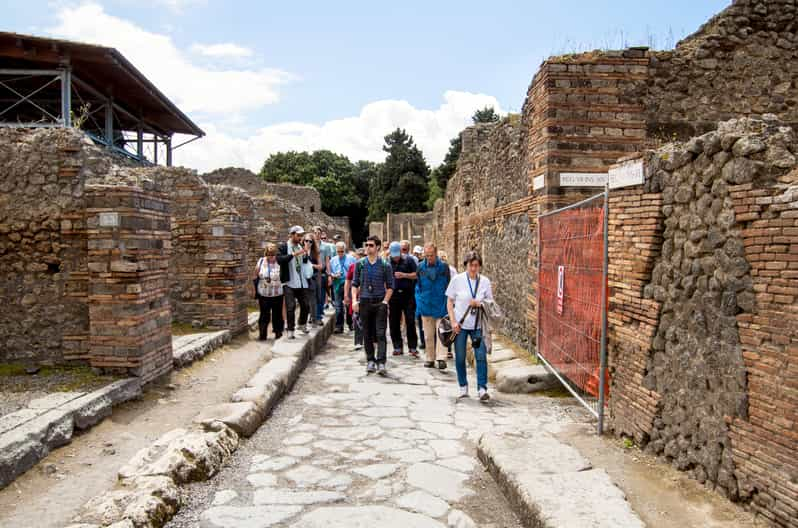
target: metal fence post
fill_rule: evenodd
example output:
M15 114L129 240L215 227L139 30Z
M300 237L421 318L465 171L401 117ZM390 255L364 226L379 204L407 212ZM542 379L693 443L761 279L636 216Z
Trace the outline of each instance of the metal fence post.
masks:
M604 195L603 234L604 243L601 300L602 317L599 380L598 432L599 435L603 434L605 396L606 388L605 383L607 364L607 322L608 256L608 224L609 202L609 186L606 185Z

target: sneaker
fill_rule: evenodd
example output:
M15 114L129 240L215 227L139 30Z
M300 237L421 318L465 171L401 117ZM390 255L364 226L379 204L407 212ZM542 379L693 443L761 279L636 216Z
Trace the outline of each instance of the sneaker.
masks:
M282 332L279 332L275 333L275 340L278 340L282 338Z
M433 368L435 367L435 363L432 361L428 361L424 362L424 367L429 368Z
M356 344L353 349L356 350L361 350L363 347L363 345L361 344Z
M295 334L294 330L288 330L287 333L288 339L295 339Z
M393 351L393 356L399 356L403 355L403 350L401 349L396 349L394 350Z
M467 385L465 386L460 386L460 393L459 398L467 398L468 396L468 387Z
M377 368L375 362L371 361L369 361L366 370L367 374L370 374L376 372Z
M416 350L411 350L410 349L409 354L412 358L417 359L419 358L419 352Z
M490 399L490 396L486 388L480 388L478 392L479 397L480 401L484 402Z
M443 369L444 371L447 367L447 366L446 362L442 360L438 360L437 363L437 368L442 371Z
M387 369L385 363L380 363L378 366L377 371L378 375L382 376L383 377L387 376Z
M310 324L306 324L305 326L305 330L304 330L306 334L310 334L312 329L312 325Z

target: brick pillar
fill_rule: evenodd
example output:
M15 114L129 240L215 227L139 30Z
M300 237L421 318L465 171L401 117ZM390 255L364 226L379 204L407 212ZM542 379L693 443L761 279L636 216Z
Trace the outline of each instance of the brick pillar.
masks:
M247 242L248 230L246 224L234 209L215 209L206 225L207 247L205 261L208 274L205 283L206 299L206 325L212 328L228 329L235 333L243 331L247 328L247 306L250 296L247 287L250 274L247 269Z
M111 371L122 371L148 382L170 371L172 367L171 317L168 293L168 265L171 248L170 217L170 202L166 196L146 188L120 186L90 186L86 187L89 284L90 348L90 364L94 367Z

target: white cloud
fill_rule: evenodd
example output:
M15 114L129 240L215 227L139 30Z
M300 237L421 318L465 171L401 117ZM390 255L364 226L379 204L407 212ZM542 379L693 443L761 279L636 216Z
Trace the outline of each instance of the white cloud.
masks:
M152 0L154 3L163 5L171 10L175 12L182 12L186 8L190 6L197 5L201 5L206 3L206 0Z
M251 49L232 43L220 43L207 45L196 43L191 46L191 50L194 52L205 56L217 58L241 58L253 56L253 52Z
M238 138L225 133L212 123L202 123L207 136L175 151L175 162L203 172L225 166L241 166L257 172L268 155L278 151L328 149L347 156L352 160L382 161L385 155L382 149L384 136L397 127L404 128L412 136L431 166L439 165L449 147L449 140L471 122L470 118L476 109L491 105L501 112L498 102L493 96L448 90L443 96L444 102L435 110L417 109L406 101L385 100L369 103L362 108L359 115L316 124L300 122L287 122L261 128L250 137Z
M295 78L290 74L276 69L234 69L216 70L205 68L191 62L184 52L177 47L170 37L147 31L126 20L110 15L98 4L89 3L78 6L62 8L57 14L58 24L49 30L52 34L74 40L95 43L117 48L184 111L201 115L226 114L253 110L279 101L279 87Z

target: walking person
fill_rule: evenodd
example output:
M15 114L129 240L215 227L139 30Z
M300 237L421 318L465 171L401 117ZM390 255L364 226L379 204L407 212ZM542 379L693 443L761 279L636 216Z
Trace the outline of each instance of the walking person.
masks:
M317 302L315 316L316 322L322 323L324 311L327 306L327 300L332 280L330 276L330 262L335 254L335 245L327 241L327 233L320 225L313 228L320 256L321 270L321 276L316 288Z
M417 273L416 294L417 310L422 322L426 339L426 360L423 366L430 368L446 369L446 350L437 340L437 330L438 323L447 313L447 299L446 292L451 280L450 267L438 258L436 246L432 243L427 243L424 248L424 258L419 265Z
M381 376L387 375L386 360L386 350L387 346L386 335L388 305L393 294L394 282L391 267L379 257L380 239L375 236L369 236L366 242L366 257L362 259L356 264L353 277L353 311L359 314L363 328L363 334L367 360L367 373L377 372ZM377 343L377 354L375 355L375 335Z
M306 326L312 309L312 302L311 291L313 271L307 246L304 242L304 229L298 225L290 228L288 241L281 244L278 251L277 260L280 267L281 281L284 285L284 292L286 307L287 328L288 338L292 340L295 336L296 316L295 318L296 305L299 304L299 323L300 329L308 330Z
M347 271L345 287L345 303L348 312L352 320L352 324L354 331L354 351L363 348L363 333L362 326L359 314L353 312L353 301L358 299L353 297L352 290L352 282L354 277L354 273L357 261L365 257L366 253L364 248L358 248L355 255L354 261L349 267Z
M395 288L389 304L389 315L390 333L393 346L393 356L403 355L402 320L404 316L409 355L414 358L418 358L417 344L418 345L415 322L415 284L417 268L415 263L410 256L401 254L401 245L397 242L392 242L389 247L390 257L390 265L392 269Z
M487 350L478 314L484 301L493 301L493 297L490 280L481 274L482 262L481 257L474 251L469 251L464 258L465 272L457 275L452 279L446 291L448 313L455 336L455 360L458 382L460 389L460 397L468 397L468 383L466 371L466 348L469 340L474 352L476 367L478 394L480 401L486 401L490 398L488 388Z
M263 257L259 259L256 266L255 275L257 281L257 295L260 311L258 323L259 331L259 340L266 340L268 336L268 328L270 320L275 334L275 339L281 339L284 327L283 310L283 288L281 280L281 269L276 258L278 249L276 244L268 243L265 248Z
M410 251L410 241L406 240L402 240L398 243L400 244L401 254L414 260L415 263L418 264L420 260L414 255Z
M450 276L453 277L457 275L457 269L449 263L448 258L448 254L442 250L438 252L439 259L448 265L450 272ZM447 359L453 359L452 346L450 343L447 348Z
M351 265L355 262L354 258L346 253L346 245L342 242L336 243L336 256L329 262L332 282L333 297L336 314L335 328L334 333L338 334L343 333L344 323L346 321L348 329L352 331L352 318L348 311L348 307L344 305L346 278L347 273Z
M323 319L323 304L326 294L322 284L325 279L323 262L324 258L321 252L320 245L314 233L306 233L304 239L305 246L308 251L309 260L313 271L310 287L311 291L311 310L308 323L310 325L321 326Z

